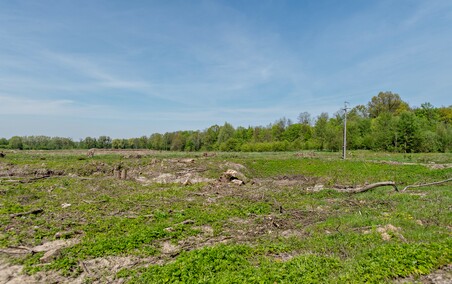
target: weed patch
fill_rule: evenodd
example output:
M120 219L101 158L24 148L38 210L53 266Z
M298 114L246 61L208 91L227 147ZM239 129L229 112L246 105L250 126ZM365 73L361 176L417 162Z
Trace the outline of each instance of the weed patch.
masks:
M450 178L452 173L449 167L427 167L424 162L449 163L450 158L432 154L406 156L395 154L358 152L345 162L335 153L320 153L305 157L287 153L219 153L214 156L202 157L187 153L155 153L137 158L126 153L107 152L88 158L77 152L23 152L11 153L0 161L0 248L2 260L24 266L29 282L45 279L51 281L107 282L114 280L111 272L121 270L115 277L133 283L342 283L366 282L373 283L389 282L400 277L425 275L440 267L451 263L451 246L452 193L450 184L424 187L400 192L384 187L357 194L341 192L331 189L336 186L356 186L390 179L400 185L428 182ZM56 240L66 240L72 245L60 249L43 263L44 252L30 253L30 249ZM248 182L241 185L219 179L226 169L235 169L244 174ZM196 182L157 182L155 178L170 173L177 181L189 176L197 178ZM113 173L118 167L129 170L126 178L119 178ZM21 255L7 254L17 247L22 247ZM33 180L36 176L50 172L49 178ZM318 191L307 190L321 184Z

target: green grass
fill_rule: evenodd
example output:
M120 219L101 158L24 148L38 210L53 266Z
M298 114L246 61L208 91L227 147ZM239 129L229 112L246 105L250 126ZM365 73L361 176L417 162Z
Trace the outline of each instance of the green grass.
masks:
M303 158L290 153L218 153L215 157L203 158L199 154L179 153L157 153L139 158L130 158L114 152L88 159L80 152L32 151L10 153L0 161L0 171L13 171L17 175L10 177L0 176L0 247L33 246L60 238L78 238L81 242L65 249L48 264L42 265L39 259L43 253L19 256L9 260L25 265L25 271L30 274L45 270L55 270L68 277L78 277L83 270L79 262L111 256L160 259L161 263L121 269L115 278L124 278L131 283L378 283L410 275L422 275L451 262L452 188L450 184L420 188L397 194L391 187L379 188L359 194L340 193L330 189L333 185L358 185L391 179L401 186L451 178L452 168L431 170L422 163L451 163L451 155L419 154L411 155L363 152L355 152L344 162L338 153L317 153L312 157ZM242 186L214 182L189 185L173 184L141 184L133 178L126 180L114 179L112 170L119 165L128 169L132 177L162 173L175 173L189 169L198 170L200 177L218 178L227 167L229 162L245 165L241 172L255 182ZM50 169L59 175L29 183L16 183L5 181L9 179L26 180ZM24 212L41 207L44 213L12 218L10 214ZM166 241L180 248L177 252L170 254L163 252L162 245ZM383 240L380 229L391 224L398 231L388 231L389 240ZM319 192L310 192L305 189L315 184L324 184L327 189ZM194 163L182 164L178 159L195 158ZM294 183L276 183L285 179L299 181ZM380 163L384 160L412 163ZM212 233L203 232L207 226ZM63 203L72 204L63 209Z

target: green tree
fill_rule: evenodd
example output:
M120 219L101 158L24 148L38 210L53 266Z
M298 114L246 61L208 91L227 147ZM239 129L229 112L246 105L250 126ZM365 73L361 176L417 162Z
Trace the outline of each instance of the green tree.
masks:
M112 148L115 149L121 149L125 148L125 146L123 142L123 139L113 139L112 142Z
M448 152L452 151L452 125L442 122L437 125L436 131L439 147L439 151L444 152Z
M447 124L452 124L452 106L448 106L450 107L442 107L438 109L439 116L439 120Z
M167 132L163 135L162 139L162 143L160 149L163 150L170 150L172 143L172 142L174 135L175 134Z
M275 122L271 127L271 141L281 141L282 136L284 131L285 131L286 122L285 118L284 118Z
M217 143L220 130L220 126L216 125L213 125L206 130L204 131L203 136L202 143L205 148L205 150L215 150Z
M342 120L343 120L340 116L338 117L329 119L329 120L326 125L325 133L326 137L325 136L326 144L325 142L326 149L333 151L337 151L342 148L343 140L343 124Z
M259 127L254 127L253 136L252 141L256 143L263 142L270 142L272 138L271 130L271 126L266 128L261 126L257 126Z
M97 139L95 138L90 137L86 137L82 142L83 145L85 149L87 149L96 148L97 146Z
M298 124L293 124L287 127L281 136L282 140L288 141L289 142L293 142L298 139L299 139L302 133L302 125L297 123Z
M425 119L430 123L436 123L439 119L439 114L438 109L428 102L421 104L421 107L414 110L417 117Z
M383 113L376 118L372 120L371 126L372 134L373 132L371 146L372 150L387 151L392 151L397 150L398 146L397 133L397 126L398 118L393 116L389 113Z
M245 128L240 126L235 130L233 139L234 138L242 142L247 142L251 140L252 135L252 131L249 131L249 128Z
M420 130L419 120L413 112L403 112L400 116L397 127L398 139L398 143L401 150L408 153L418 151L422 141Z
M349 115L350 116L356 116L360 117L365 118L369 117L369 112L367 107L363 105L357 105L350 110Z
M228 140L222 143L221 143L219 147L220 151L238 151L240 148L241 144L239 140L235 138L229 138Z
M0 138L0 148L5 148L7 147L9 143L8 139L4 138Z
M372 97L371 101L368 104L368 109L370 117L375 118L384 113L389 113L395 115L405 111L409 110L409 105L401 99L399 95L391 92L381 92L376 96Z
M371 147L369 141L370 136L372 135L371 130L371 119L369 118L359 110L356 106L348 113L347 118L347 149L370 149Z
M234 136L235 131L234 127L230 124L226 122L225 123L220 129L218 135L218 142L217 140L218 145L222 145L220 144L223 143Z
M310 125L312 124L312 120L311 115L309 112L303 112L298 115L298 122L303 125Z
M320 150L324 150L326 147L327 138L328 134L327 126L329 117L328 113L324 112L317 117L315 124L314 133L314 138L316 139L319 151Z
M149 139L149 148L155 150L161 150L163 149L162 144L163 139L161 134L159 133L152 133Z
M101 136L97 139L97 143L96 147L99 148L107 149L111 148L111 144L112 142L110 137L108 136Z
M170 150L173 151L182 151L185 147L185 146L186 141L184 135L180 132L176 132L173 137L171 144Z
M13 137L9 139L9 148L12 149L17 149L22 150L24 146L22 137L17 136L13 136Z
M197 151L201 149L202 145L202 136L200 132L199 131L189 132L187 139L186 140L185 151Z

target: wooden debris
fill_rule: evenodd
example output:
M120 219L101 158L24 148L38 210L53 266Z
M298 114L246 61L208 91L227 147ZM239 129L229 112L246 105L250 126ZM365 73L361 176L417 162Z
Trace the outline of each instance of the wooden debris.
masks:
M0 252L7 254L23 254L34 253L34 251L30 248L23 246L10 246L4 249L0 249Z
M203 157L215 157L216 155L216 153L212 152L204 152L203 155Z
M61 250L60 248L55 248L57 249L52 249L45 252L43 256L40 258L40 262L43 263L48 263L57 258L60 254Z
M36 209L30 211L18 213L12 214L10 214L10 217L13 218L27 215L34 214L35 214L35 215L43 212L44 210L40 208Z
M383 182L379 182L371 184L361 187L349 189L344 190L348 192L359 193L364 192L377 187L388 186L392 186L397 191L399 191L394 181L385 181Z
M181 224L185 225L189 224L193 224L196 222L193 220L189 219L187 220L186 220L180 223Z
M245 183L241 180L237 179L233 179L232 181L231 179L231 182L237 185L239 185L239 186L244 184Z
M18 182L22 183L29 183L39 180L51 177L50 175L46 175L39 177L31 178L27 180L22 180Z
M127 170L126 169L122 169L120 179L124 179L123 180L127 179Z
M95 149L91 149L87 152L87 156L90 158L94 157L95 151Z
M220 182L231 182L238 185L242 185L246 183L245 182L246 177L241 173L235 170L229 169L221 175L219 179Z
M452 181L452 178L450 178L448 179L436 182L429 183L416 185L409 185L403 188L402 191L404 191L409 188L415 188L428 186L437 185L445 183Z

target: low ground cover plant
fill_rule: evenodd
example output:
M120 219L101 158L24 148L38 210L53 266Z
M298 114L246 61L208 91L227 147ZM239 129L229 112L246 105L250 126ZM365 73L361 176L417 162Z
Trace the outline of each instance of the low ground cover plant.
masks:
M390 282L409 276L416 278L451 264L452 256L451 220L452 188L450 183L414 188L398 193L391 187L381 187L360 193L348 193L346 189L381 181L394 181L400 187L452 178L452 154L412 154L408 157L403 155L362 151L351 153L349 160L342 161L337 153L220 153L212 154L136 151L100 151L88 158L83 151L10 151L0 162L0 256L5 267L20 266L23 272L5 276L64 282L79 280L86 282L123 281L133 283L373 283ZM226 170L236 171L243 183L223 179Z

